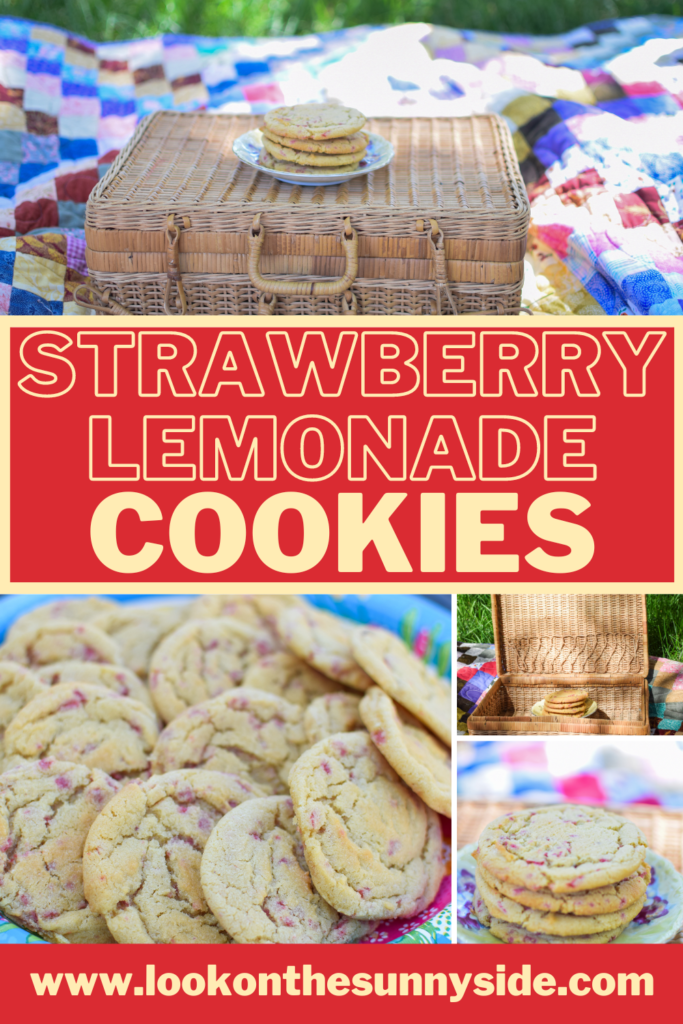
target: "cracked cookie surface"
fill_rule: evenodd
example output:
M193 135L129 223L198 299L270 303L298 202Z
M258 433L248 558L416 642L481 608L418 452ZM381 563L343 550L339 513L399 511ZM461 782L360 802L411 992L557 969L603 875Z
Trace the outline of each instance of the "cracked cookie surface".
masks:
M97 769L50 759L19 767L0 775L0 909L21 926L52 941L73 943L110 942L111 936L104 920L88 903L84 893L82 869L82 851L89 829L100 812L119 789L118 784L103 772Z
M269 131L279 136L317 140L351 136L362 129L367 119L358 109L323 103L308 103L275 108L264 115L264 124Z
M510 944L578 944L601 944L612 942L625 928L619 927L600 933L578 936L567 936L563 937L546 934L531 932L522 927L491 917L479 892L475 887L472 905L474 915L484 927L489 928L492 934L502 942Z
M403 710L379 687L375 685L361 699L359 710L361 718L373 741L405 783L425 801L431 808L448 817L452 814L451 780L452 774L450 749L433 736L411 715Z
M588 890L615 883L633 874L644 860L647 847L645 837L637 826L623 818L600 808L577 805L555 805L507 813L497 818L484 829L479 840L477 859L495 878L533 890L547 889L554 893L566 893Z
M151 754L158 737L158 729L153 711L141 703L96 686L84 683L62 683L48 689L29 703L19 712L5 732L3 770L24 762L48 757L99 768L116 779L136 778L149 772Z
M72 660L52 663L34 670L36 678L46 686L54 686L61 683L82 682L102 687L118 694L141 702L153 710L153 704L149 690L134 672L122 665L76 661Z
M300 658L330 678L360 691L368 689L373 682L354 657L351 642L352 627L335 615L311 607L292 606L284 607L277 617L277 630L284 643Z
M247 668L261 657L273 651L276 642L268 631L257 629L237 619L217 618L189 621L166 637L155 651L151 663L149 681L155 707L164 722L170 722L190 707L210 699L241 684Z
M290 789L303 840L306 859L315 888L338 912L360 919L383 919L414 916L432 903L445 873L439 816L403 783L377 749L366 730L332 736L316 744L299 758L290 775Z
M242 686L276 694L302 707L307 707L309 703L324 694L331 694L342 690L341 684L336 683L320 673L296 656L284 651L279 651L260 659L246 670Z
M89 623L75 622L67 620L53 620L14 634L0 647L0 660L14 661L27 667L34 668L60 661L71 660L120 664L121 660L118 645L102 631Z
M220 821L210 836L202 859L201 878L206 897L217 918L238 943L343 943L357 941L374 929L375 923L355 920L339 915L313 888L291 799L285 796L273 796L243 804Z
M301 708L284 699L262 691L241 687L223 693L211 700L190 708L168 725L160 735L153 757L152 766L156 774L187 767L202 767L208 770L231 772L263 788L267 794L286 793L290 769L306 745Z
M304 727L308 742L314 744L327 737L339 733L355 731L362 729L364 724L360 716L359 707L361 699L360 694L342 691L315 698L304 712Z
M447 745L451 745L451 687L412 652L398 636L378 627L356 627L352 634L353 653L358 662L378 685L397 702L407 709Z
M152 655L164 637L180 626L188 617L188 604L185 602L151 606L128 604L119 604L114 608L97 616L92 623L101 629L116 642L120 650L122 663L142 679L147 679Z
M85 892L91 906L104 917L114 938L121 943L224 943L230 941L206 902L200 879L202 854L213 829L223 816L243 802L262 796L262 791L236 776L217 772L190 769L154 776L145 782L126 785L99 817L91 829L85 846L83 865Z
M0 764L2 763L3 749L3 736L7 727L22 708L34 698L45 692L47 686L33 672L15 662L8 662L0 661Z

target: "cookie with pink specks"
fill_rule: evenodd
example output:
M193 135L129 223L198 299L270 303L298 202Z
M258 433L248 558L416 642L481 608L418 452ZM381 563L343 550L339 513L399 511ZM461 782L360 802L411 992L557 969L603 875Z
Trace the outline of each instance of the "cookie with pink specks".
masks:
M12 624L7 633L7 639L26 630L30 630L55 620L69 620L77 622L86 622L90 621L100 614L116 607L116 602L110 599L94 596L90 596L82 598L63 599L42 604L19 616Z
M533 933L519 926L491 917L479 892L475 889L472 905L474 915L484 927L489 928L492 934L502 942L509 944L557 944L561 943L602 944L613 941L625 928L619 927L600 933L578 936L558 936L540 933Z
M261 790L235 775L210 771L189 769L153 776L148 781L126 785L98 817L90 830L84 850L83 865L85 893L91 907L102 915L118 943L225 943L231 940L212 913L203 893L200 878L200 865L204 849L214 827L231 810L262 795Z
M411 715L394 702L380 687L372 687L362 698L359 709L360 716L374 743L407 785L435 810L450 818L452 813L451 778L452 774L450 749L436 739Z
M153 653L164 638L188 619L188 602L174 602L174 603L155 605L120 603L114 608L95 617L93 624L102 630L116 642L120 649L122 662L142 679L147 678Z
M477 860L495 879L535 891L548 889L553 893L569 893L595 889L621 881L636 872L645 858L647 843L643 834L636 825L622 817L598 807L564 804L525 809L500 816L485 827L478 844Z
M159 774L187 767L202 767L208 770L234 773L253 784L260 786L268 795L286 792L290 769L306 745L301 708L284 699L262 691L241 687L222 693L217 697L187 709L163 730L154 752L152 764L153 772Z
M302 835L305 855L314 887L338 912L364 921L408 917L421 912L433 902L445 872L441 827L438 815L403 783L364 730L327 737L302 755L292 769L289 781L296 816Z
M0 663L0 764L2 760L4 732L19 711L31 700L45 691L47 687L34 673L15 662L4 662Z
M0 775L0 911L20 926L55 943L102 943L113 941L104 919L90 906L84 893L82 867L82 852L91 825L119 788L118 784L99 769L50 759L15 768Z
M340 915L314 889L306 862L301 838L290 797L273 796L245 803L225 815L209 837L201 864L201 882L209 905L227 932L239 943L347 943L357 941L375 929L375 922L354 920Z
M247 668L261 657L274 651L276 644L270 633L233 618L217 618L189 621L166 637L155 651L151 663L149 681L155 707L164 722L170 722L189 708L242 684Z
M372 685L372 680L358 663L353 654L351 640L352 626L339 617L310 606L291 606L283 608L277 618L277 628L279 635L288 648L300 658L328 677L354 689L364 691Z
M314 744L327 737L339 733L355 731L363 728L363 722L360 716L359 707L361 699L360 694L342 691L323 696L313 700L304 712L304 727L309 743Z
M155 714L142 703L87 683L62 683L48 689L32 700L17 714L5 732L3 770L28 761L34 761L48 757L101 769L116 779L130 779L149 774L151 755L158 737L158 728Z
M53 620L13 634L0 648L0 660L14 661L29 668L35 668L56 662L71 660L90 662L121 664L120 652L117 644L101 630L89 623L75 622L68 620Z
M47 687L69 682L83 682L98 686L141 702L153 710L153 704L149 690L134 672L122 665L114 665L102 663L74 661L57 662L35 669L35 677Z
M344 690L341 685L329 679L295 656L285 651L280 651L264 657L248 668L244 677L243 686L273 693L305 708L322 695L336 693Z
M377 684L394 700L406 708L447 745L451 746L451 687L411 651L399 636L379 627L371 626L361 626L354 629L352 635L353 652L357 661Z
M648 863L642 863L635 873L616 883L587 891L572 893L554 893L549 890L534 891L495 878L482 864L478 864L478 871L483 879L492 889L526 907L550 913L587 916L617 912L629 906L645 894L651 878L651 871Z
M581 936L594 933L600 933L616 928L625 928L640 912L646 900L645 892L629 905L616 911L599 914L577 916L572 913L560 913L544 911L525 907L496 890L484 880L481 870L478 867L475 877L478 891L491 917L521 927L530 932L562 936Z
M280 137L289 137L307 140L323 140L351 136L362 129L366 121L366 116L356 109L332 104L314 102L274 108L264 115L264 123L267 130Z
M204 595L192 601L189 611L189 619L230 618L235 618L248 624L258 629L263 629L265 625L265 619L259 610L254 596L248 595Z

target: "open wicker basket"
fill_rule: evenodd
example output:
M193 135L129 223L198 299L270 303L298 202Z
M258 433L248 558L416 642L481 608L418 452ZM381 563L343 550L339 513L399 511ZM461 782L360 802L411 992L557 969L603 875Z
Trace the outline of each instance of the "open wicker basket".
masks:
M103 313L162 314L408 314L453 313L518 314L520 307L529 206L507 123L495 114L458 118L374 119L366 127L390 140L396 153L389 166L334 186L287 185L239 161L231 149L236 137L260 125L259 117L162 111L145 118L88 200L85 225L90 283L107 301L91 299L91 307ZM86 285L76 298L88 304Z
M493 624L499 677L467 720L469 733L476 735L525 733L539 735L576 734L649 735L648 654L645 595L577 595L525 594L521 595L492 595ZM558 688L582 686L599 707L590 718L544 715L537 718L530 713L533 705Z

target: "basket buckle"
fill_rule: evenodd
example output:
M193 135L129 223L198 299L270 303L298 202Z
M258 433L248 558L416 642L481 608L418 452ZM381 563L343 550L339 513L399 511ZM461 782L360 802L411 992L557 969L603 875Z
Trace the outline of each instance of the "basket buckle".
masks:
M434 268L435 296L430 302L430 314L435 315L442 315L442 292L446 295L452 315L460 315L452 294L448 277L444 237L443 232L438 223L435 219L431 218L426 222L420 219L417 223L417 229L421 232L430 227L428 239L431 250L432 262Z
M179 248L180 228L176 226L174 213L167 216L166 232L167 248L167 279L164 298L164 310L167 315L187 315L187 302L179 266ZM171 300L174 283L177 289L177 296L174 303L176 310L171 309ZM183 217L183 228L190 228L190 217Z

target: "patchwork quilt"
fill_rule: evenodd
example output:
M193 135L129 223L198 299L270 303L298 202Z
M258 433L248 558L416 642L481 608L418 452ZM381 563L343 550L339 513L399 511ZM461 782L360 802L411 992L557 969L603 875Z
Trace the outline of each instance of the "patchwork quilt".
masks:
M363 27L306 37L245 39L167 36L101 45L49 26L11 18L0 19L0 311L11 315L84 313L74 300L74 289L87 278L83 227L86 198L144 115L160 109L263 113L277 104L334 99L379 116L457 116L494 110L507 119L533 207L522 304L536 313L611 314L683 314L683 18L655 17L597 22L556 38L497 35L418 24L387 28Z

